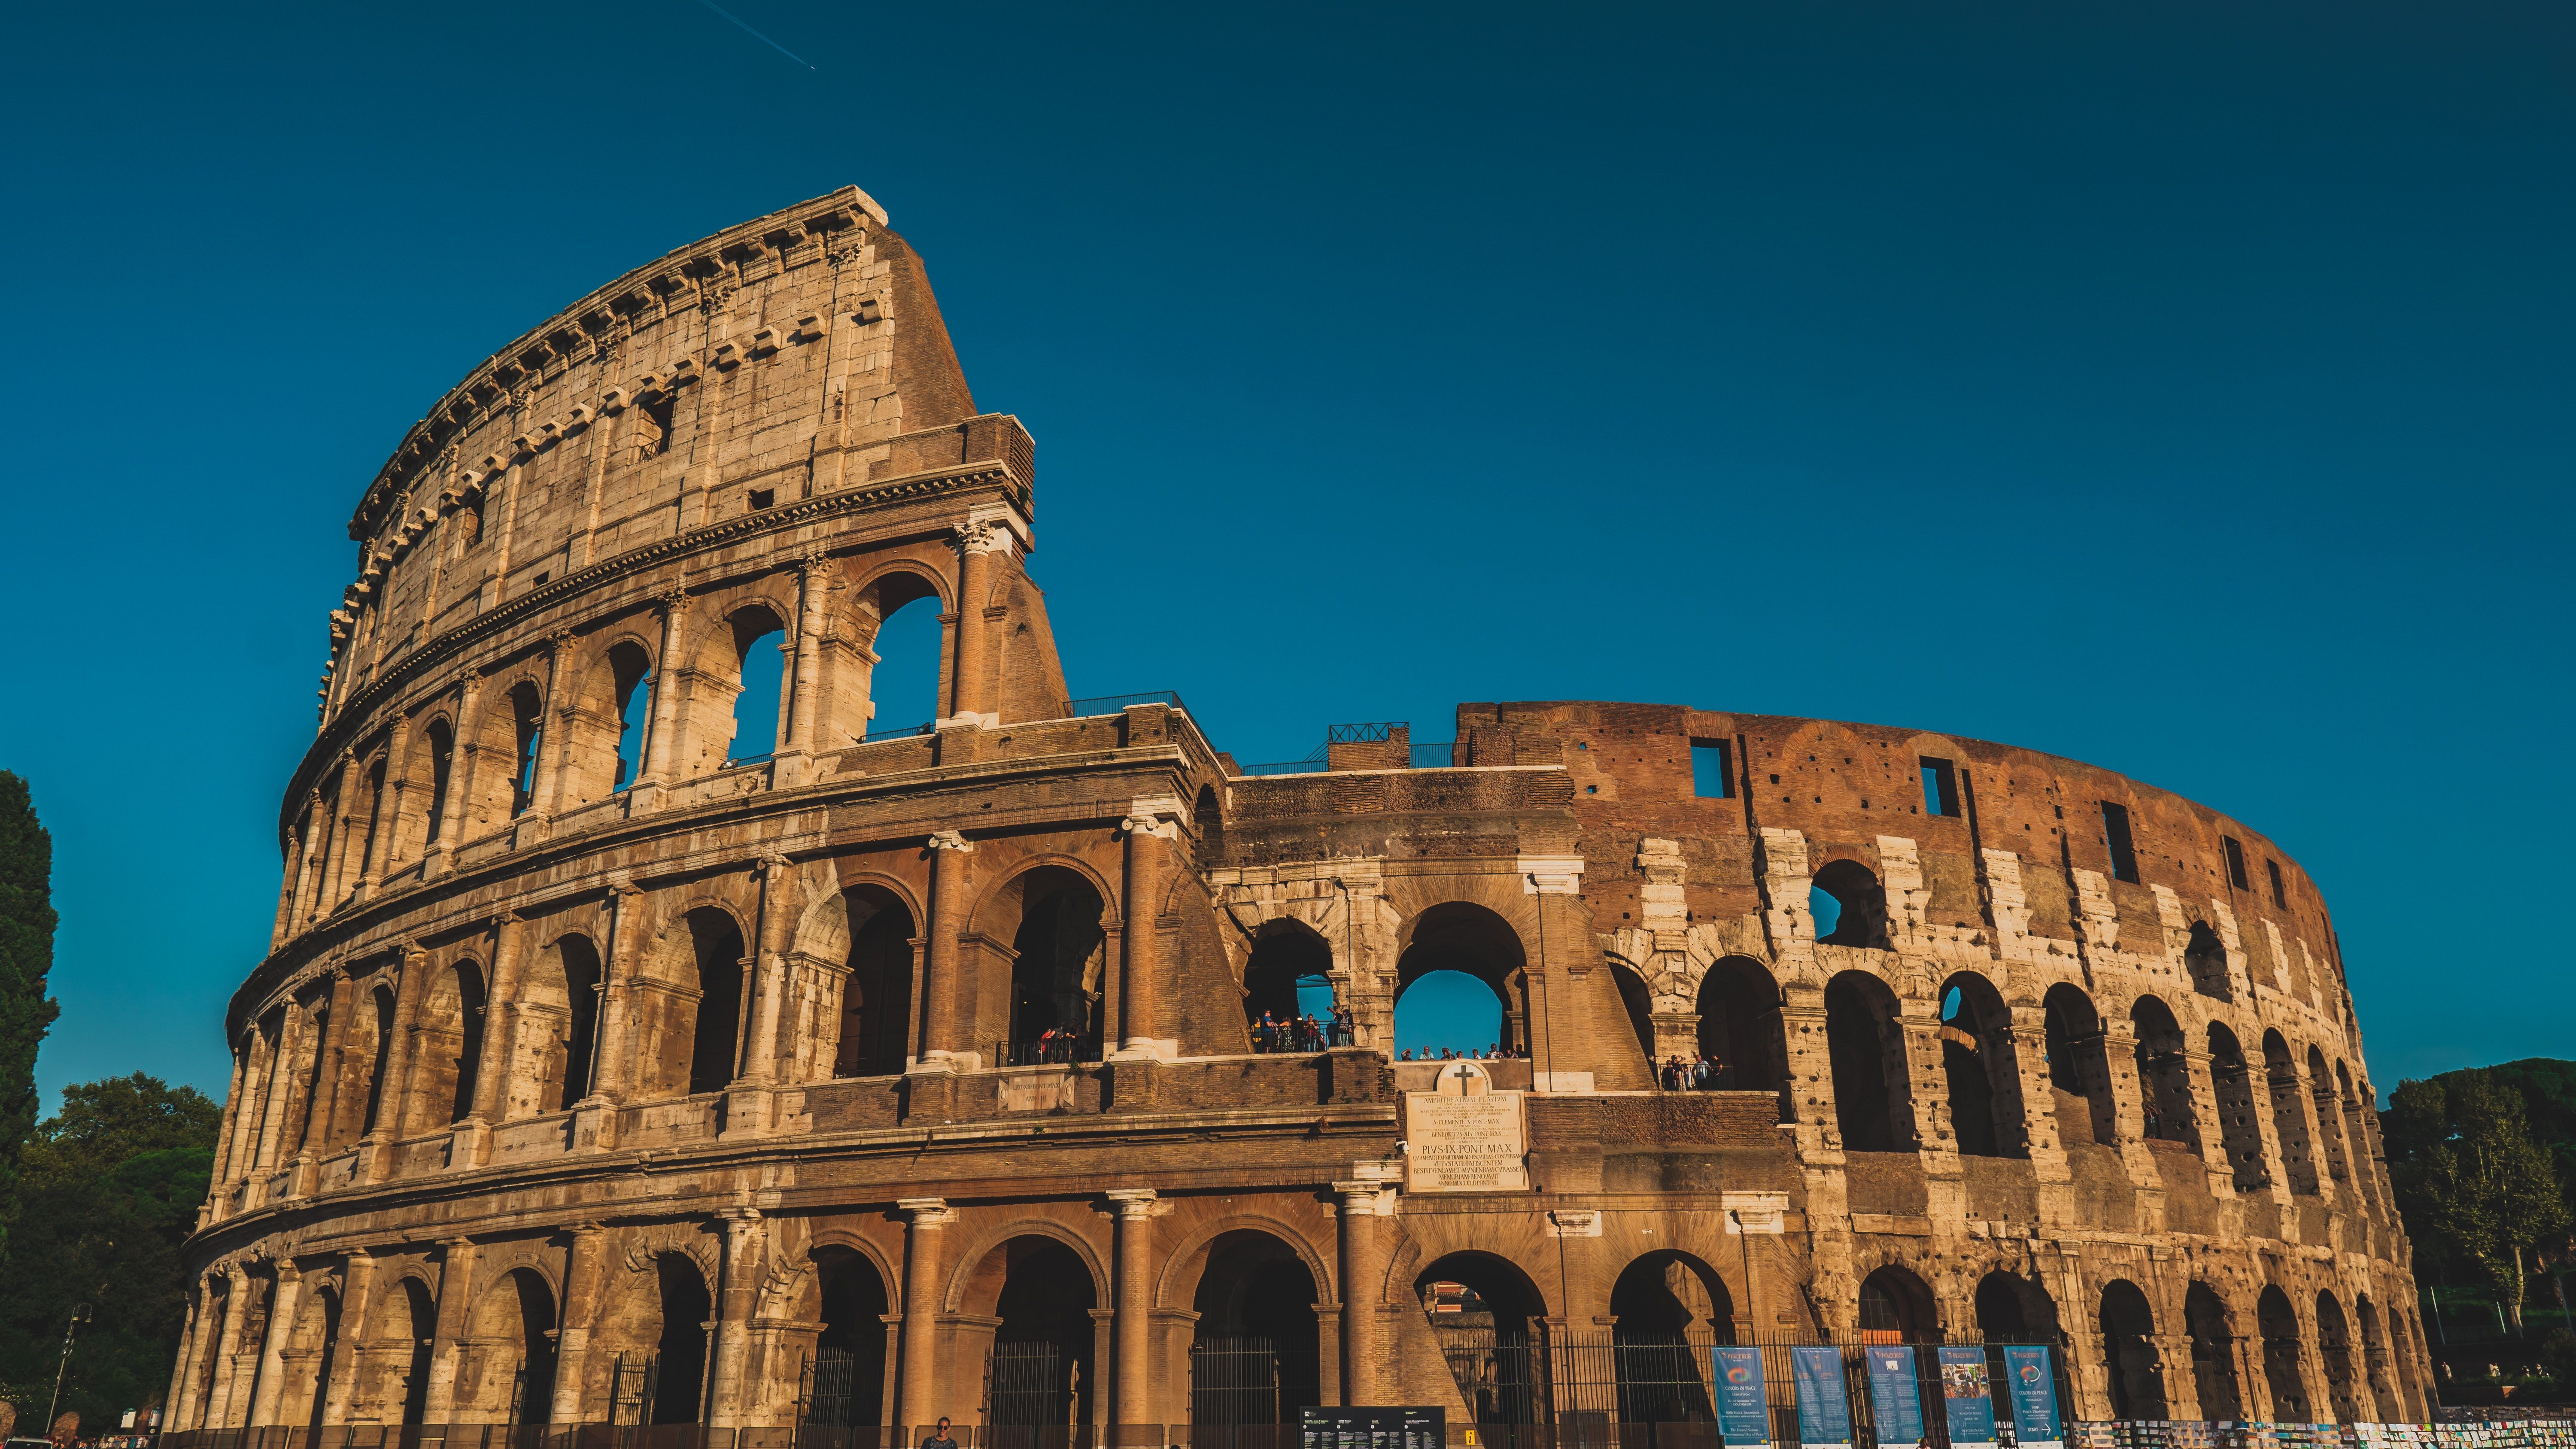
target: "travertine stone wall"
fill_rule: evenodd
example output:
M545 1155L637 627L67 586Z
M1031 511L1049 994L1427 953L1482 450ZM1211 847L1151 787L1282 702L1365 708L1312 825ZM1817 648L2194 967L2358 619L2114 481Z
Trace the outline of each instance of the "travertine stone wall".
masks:
M235 1071L171 1389L173 1426L685 1420L766 1430L792 1424L815 1355L851 1354L860 1412L890 1424L1006 1413L977 1389L995 1345L1042 1340L1082 1372L1061 1413L1092 1424L1187 1424L1194 1343L1282 1332L1321 1402L1467 1402L1423 1308L1428 1284L1462 1282L1551 1343L1648 1323L1707 1335L1982 1332L2061 1344L2079 1413L2306 1419L2418 1416L2427 1382L2404 1236L2391 1211L2341 954L2317 889L2269 839L2191 802L2071 760L1895 728L1599 702L1461 705L1449 763L1427 769L1402 729L1335 744L1311 771L1246 775L1172 695L1071 699L1033 579L1033 444L1012 417L976 411L917 259L864 194L845 190L723 232L619 278L496 354L413 428L360 504L316 740L286 792L275 937L227 1012ZM1529 1189L1441 1195L1406 1187L1404 1100L1438 1072L1392 1052L1398 998L1431 971L1464 971L1496 993L1499 1090L1524 1092ZM942 613L938 699L899 719L877 709L880 625L924 598ZM1318 976L1353 1017L1351 1045L1258 1055L1246 1022ZM734 739L751 651L780 651L774 736ZM1658 1064L1706 1050L1727 1065L1727 1091L1665 1091ZM2103 803L2127 812L2136 880L2111 860ZM1726 789L1694 784L1693 745L1727 748ZM1956 814L1922 784L1925 761L1947 762Z

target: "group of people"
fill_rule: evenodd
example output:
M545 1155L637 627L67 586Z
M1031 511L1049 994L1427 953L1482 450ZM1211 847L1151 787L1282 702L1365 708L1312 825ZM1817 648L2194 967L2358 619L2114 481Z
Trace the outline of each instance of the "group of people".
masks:
M1337 1007L1328 1017L1320 1019L1310 1014L1293 1016L1283 1021L1266 1011L1252 1024L1253 1049L1259 1053L1307 1053L1354 1044L1352 1017L1347 1009Z
M1041 1033L1034 1044L1034 1062L1025 1064L1061 1064L1070 1063L1078 1059L1089 1060L1097 1058L1097 1051L1084 1051L1085 1038L1071 1029L1051 1027Z
M1659 1085L1666 1091L1723 1090L1731 1087L1731 1073L1717 1060L1703 1053L1695 1060L1686 1060L1677 1054L1668 1058L1658 1073Z
M1496 1060L1526 1058L1526 1049L1505 1048L1495 1043L1480 1053L1472 1049L1462 1052L1453 1048L1423 1048L1418 1058L1413 1048L1405 1048L1399 1054L1397 1060L1402 1061Z

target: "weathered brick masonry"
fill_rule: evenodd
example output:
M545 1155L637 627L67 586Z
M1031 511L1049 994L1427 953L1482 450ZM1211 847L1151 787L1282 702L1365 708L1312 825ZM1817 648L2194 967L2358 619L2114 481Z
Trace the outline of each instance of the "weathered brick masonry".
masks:
M1419 768L1404 736L1341 743L1308 772L1247 776L1171 700L1073 701L1026 561L1035 545L1031 440L1012 417L977 411L917 258L852 189L728 230L621 277L493 356L412 429L357 510L358 574L333 616L319 735L286 793L275 937L228 1012L236 1072L171 1392L172 1427L653 1419L756 1428L793 1423L814 1361L851 1365L858 1423L1050 1415L1099 1424L1189 1424L1193 1346L1264 1338L1324 1402L1440 1402L1470 1412L1423 1310L1428 1284L1463 1283L1532 1335L2062 1334L2083 1415L2356 1420L2421 1416L2424 1352L2334 933L2314 885L2270 840L2194 803L2071 760L1896 728L1601 702L1461 705L1451 764ZM1528 1190L1409 1190L1404 1102L1436 1069L1387 1059L1395 999L1415 977L1464 970L1495 989L1515 1059L1491 1065L1496 1090L1525 1091ZM879 624L924 597L943 612L938 721L872 741ZM1322 975L1357 1022L1355 1046L1255 1056L1246 1013L1293 1003L1299 974ZM783 654L776 739L733 738L749 650ZM1655 1064L1709 1051L1729 1090L1661 1091ZM1037 1411L997 1366L1054 1364ZM1035 1061L1051 1026L1077 1046Z

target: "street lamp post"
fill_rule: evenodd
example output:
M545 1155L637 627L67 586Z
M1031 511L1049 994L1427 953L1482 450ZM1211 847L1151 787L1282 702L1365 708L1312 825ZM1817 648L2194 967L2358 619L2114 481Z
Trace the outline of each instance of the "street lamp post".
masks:
M82 1302L75 1307L67 1323L66 1334L56 1382L46 1418L47 1435L51 1434L55 1414L59 1406L60 1393L73 1349L76 1332L79 1325L92 1320L92 1306Z

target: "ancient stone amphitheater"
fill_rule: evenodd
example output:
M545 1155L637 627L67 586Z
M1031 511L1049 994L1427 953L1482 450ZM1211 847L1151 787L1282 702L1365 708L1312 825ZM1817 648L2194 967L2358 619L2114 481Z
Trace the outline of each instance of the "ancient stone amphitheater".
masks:
M1172 695L1071 698L1036 581L1031 437L971 397L918 257L854 188L734 227L621 276L493 355L408 432L356 510L356 573L332 619L318 735L286 791L273 945L230 1003L234 1080L165 1422L175 1430L681 1425L731 1443L831 1426L1042 1427L1049 1443L1216 1444L1316 1404L1425 1404L1495 1427L1705 1422L1709 1343L2053 1344L2069 1417L2350 1422L2422 1417L2426 1358L2335 935L2315 884L2261 833L2188 800L2067 759L1908 729L1629 703L1461 704L1445 745L1391 725L1338 728L1309 761L1241 766ZM1428 973L1465 972L1495 995L1504 1051L1470 1071L1389 1051L1398 999ZM937 719L883 717L874 705L880 626L916 601L938 618ZM1330 992L1351 1040L1260 1053L1250 1022ZM1707 1056L1714 1085L1673 1091L1662 1065Z

